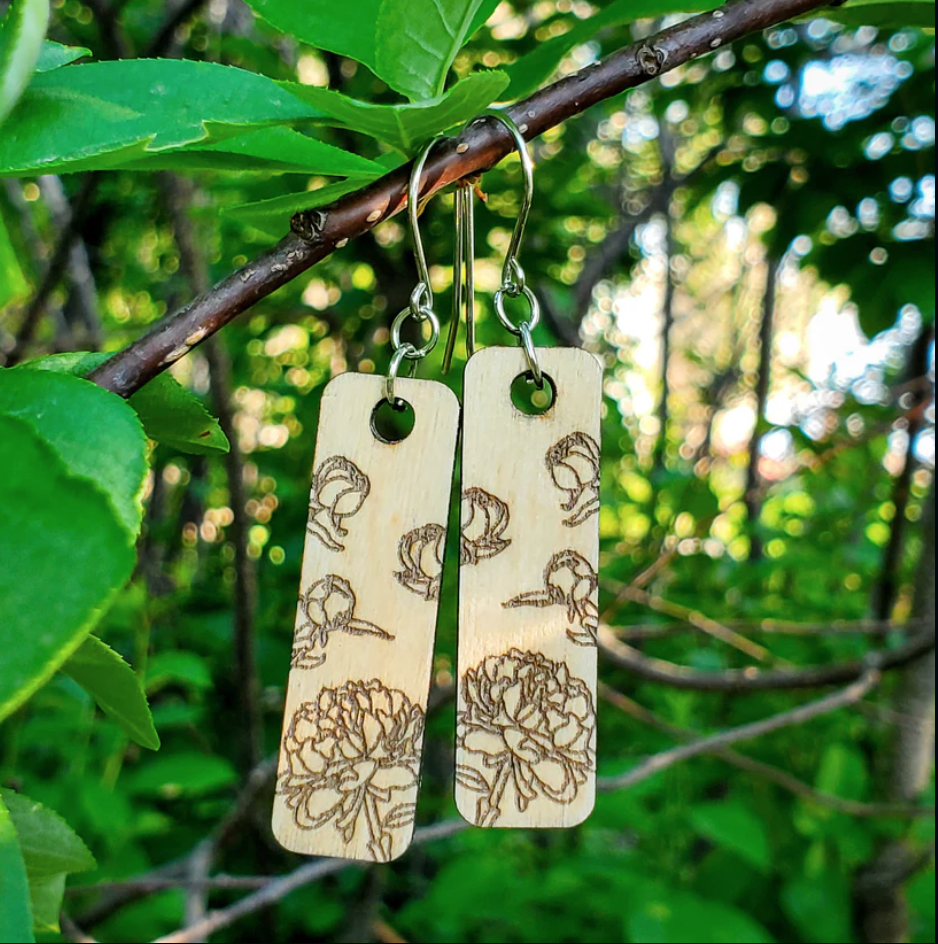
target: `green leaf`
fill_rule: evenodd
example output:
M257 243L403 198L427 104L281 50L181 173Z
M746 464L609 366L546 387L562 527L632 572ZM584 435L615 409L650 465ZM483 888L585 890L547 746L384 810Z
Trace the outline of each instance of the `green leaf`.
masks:
M696 895L665 888L649 882L637 899L636 906L629 910L626 920L629 940L646 944L680 944L694 942L702 944L752 944L774 941L766 929L744 912L728 904L706 900Z
M28 877L79 872L95 868L95 860L85 844L64 819L56 813L34 800L8 789L0 789L0 795L8 810L18 836Z
M0 412L26 421L56 451L70 473L90 480L98 486L111 502L131 539L139 532L142 515L141 496L147 471L145 438L139 419L120 397L77 377L43 371L16 370L0 373Z
M691 821L696 830L723 848L731 850L761 871L768 872L771 867L771 852L767 834L763 822L740 801L727 800L697 805L691 810Z
M686 0L682 3L674 0L617 0L584 21L571 17L573 25L565 32L538 44L534 50L507 67L510 83L505 98L511 100L525 96L549 79L565 56L573 49L593 39L602 29L632 22L641 18L657 17L676 12L697 12L716 8L722 4L716 0Z
M192 454L222 454L228 452L229 444L216 419L211 416L197 397L173 378L171 374L163 372L127 400L138 414L146 436L180 451ZM102 353L74 352L48 356L24 363L18 369L41 370L66 373L84 377L111 356Z
M59 43L47 40L43 43L35 68L35 72L47 72L64 66L80 58L92 55L91 50L83 47L66 46Z
M138 795L153 794L169 799L184 795L194 796L213 793L236 782L237 774L232 765L222 757L215 755L183 752L154 759L138 768L126 781L129 793Z
M60 932L59 917L62 907L67 876L66 871L53 874L31 876L29 880L29 889L34 931L44 933L56 933Z
M850 893L845 877L834 870L830 869L820 874L802 875L788 881L782 889L780 899L782 908L803 939L823 944L854 940L851 924L851 908Z
M255 12L277 28L316 48L351 58L365 65L392 88L415 101L439 97L445 86L445 80L456 54L463 44L484 22L496 7L499 0L349 0L341 4L330 0L247 0Z
M378 174L373 176L351 178L313 190L306 190L250 203L229 207L223 207L221 213L247 225L251 225L274 238L280 238L287 231L292 215L303 210L315 208L332 202L340 197L359 189L377 178Z
M316 48L351 58L376 71L376 32L372 25L377 22L383 0L347 0L340 2L333 0L247 0L248 5L260 16L276 28Z
M104 713L114 720L131 739L149 749L158 750L160 742L143 689L136 674L120 655L95 636L90 635L62 667L63 671L91 695Z
M154 152L196 144L208 144L260 127L285 124L321 116L267 78L239 69L210 63L179 60L124 60L82 64L38 74L6 121L0 141L0 175L17 176L33 173L111 168L143 159Z
M208 689L212 683L210 671L204 659L195 653L183 650L165 650L157 653L151 658L147 667L146 680L146 691L152 693L170 684L177 684L198 690Z
M4 662L0 680L0 721L27 699L77 647L98 618L111 593L129 578L135 559L131 540L105 495L92 482L69 471L56 451L38 435L35 427L23 419L0 415L0 584L0 648ZM126 457L113 452L108 459L121 464Z
M41 51L49 19L49 0L13 0L0 23L0 125L17 103L29 83Z
M867 797L869 780L866 763L863 754L858 748L844 743L836 742L828 745L822 755L815 782L816 788L822 792L855 800L861 800Z
M457 53L469 37L473 24L486 19L498 5L498 0L382 0L376 26L376 73L393 88L415 102L437 98L443 94L448 74Z
M823 10L824 18L852 26L868 25L883 29L900 29L906 27L918 27L935 30L935 0L851 0L842 6Z
M330 176L347 176L380 173L380 166L368 159L343 150L287 128L266 128L212 144L191 146L180 150L164 151L128 165L128 169L189 171L194 170L228 170L276 173L306 173Z
M2 216L0 214L0 308L27 294L28 286L19 263Z
M16 831L9 813L0 795L0 940L14 944L33 944L32 919L26 870Z
M441 96L415 104L403 105L377 105L350 98L334 91L287 82L278 83L332 119L322 123L333 123L374 137L409 155L430 138L474 117L499 97L509 81L505 73L497 71L473 73L459 82Z

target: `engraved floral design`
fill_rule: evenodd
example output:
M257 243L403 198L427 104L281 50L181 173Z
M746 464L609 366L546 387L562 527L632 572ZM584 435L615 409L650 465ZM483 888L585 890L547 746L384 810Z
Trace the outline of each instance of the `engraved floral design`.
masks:
M398 557L401 567L401 571L395 571L394 576L403 587L423 597L429 601L439 599L442 578L444 549L446 530L442 525L432 523L412 530L401 538L398 545Z
M574 512L562 522L565 526L576 527L598 512L600 507L600 448L595 439L587 434L579 431L570 434L557 442L548 450L545 459L552 481L568 497L561 504L562 510Z
M489 657L463 675L460 688L461 707L457 715L457 746L476 763L460 763L457 768L457 783L478 795L473 822L480 826L495 826L504 808L509 786L518 812L525 812L532 800L542 798L563 805L573 802L595 768L595 711L592 693L584 681L572 675L565 663L552 661L540 653L511 649L507 654Z
M325 648L331 632L343 632L355 635L371 635L390 640L394 638L390 633L374 624L356 617L357 598L348 581L341 576L330 574L311 585L300 597L298 619L294 639L291 665L296 668L315 668L323 664L326 658Z
M523 593L501 604L506 608L525 606L547 607L552 606L562 606L566 608L568 621L571 625L566 634L575 644L595 647L599 620L598 607L595 599L598 588L598 576L589 561L576 551L564 550L553 555L544 571L544 588Z
M420 754L424 728L424 711L399 690L388 688L376 679L365 681L349 681L338 687L323 689L316 700L302 703L293 715L284 737L278 792L283 795L299 829L310 830L331 826L350 844L360 827L368 833L367 851L375 862L387 862L402 851L407 839L399 833L413 823Z
M505 539L503 535L510 521L509 506L502 500L481 488L473 486L462 493L460 546L460 565L476 565L481 561L496 556L509 546L511 539Z
M314 473L311 486L307 530L331 551L344 551L342 540L349 534L343 523L344 519L351 517L357 513L370 492L370 480L352 461L342 456L332 456L321 463Z

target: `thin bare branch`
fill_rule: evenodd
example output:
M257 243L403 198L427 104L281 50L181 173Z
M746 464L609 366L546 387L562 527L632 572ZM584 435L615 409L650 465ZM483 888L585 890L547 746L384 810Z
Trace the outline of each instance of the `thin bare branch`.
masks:
M617 638L614 631L606 625L600 625L598 636L600 653L613 663L647 680L677 688L701 691L747 693L771 690L789 690L815 688L846 683L861 678L866 673L866 664L861 661L849 661L825 665L763 670L755 667L717 671L698 670L658 658L647 656ZM909 664L935 648L935 634L932 626L911 637L902 646L875 654L879 669L885 671Z
M866 695L878 684L881 674L877 668L866 668L860 678L841 690L788 711L746 725L720 732L679 747L653 755L624 774L600 779L599 784L601 790L616 790L628 788L676 764L700 755L743 741L749 740L785 728L802 724L817 717L856 703Z
M727 747L715 747L710 753L737 768L768 780L809 802L855 817L891 817L910 818L934 814L936 808L903 803L867 803L855 801L820 791L781 769L741 754ZM695 739L700 736L696 732L673 725L627 696L600 682L599 695L608 702L642 723L682 740Z

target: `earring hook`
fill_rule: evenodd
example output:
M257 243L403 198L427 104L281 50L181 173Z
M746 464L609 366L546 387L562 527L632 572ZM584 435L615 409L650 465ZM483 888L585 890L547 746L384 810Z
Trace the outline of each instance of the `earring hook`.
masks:
M506 329L520 339L531 374L538 389L543 388L543 375L537 360L532 334L540 319L540 305L533 292L526 284L524 272L518 260L518 255L526 227L533 198L534 180L533 163L521 130L509 115L502 111L491 111L488 115L501 123L511 134L521 159L523 178L522 202L509 244L502 270L502 283L494 297L494 306L499 320ZM524 296L531 308L528 319L517 324L511 321L505 310L504 301L506 296L512 298Z
M468 180L458 181L454 199L454 224L455 228L452 313L441 370L444 375L450 370L463 309L465 308L466 332L466 356L468 361L475 351L474 288L474 249L475 245L473 183Z
M394 318L390 332L393 351L386 383L386 399L393 407L396 403L394 388L397 377L404 360L415 362L425 357L433 350L440 336L440 323L432 307L434 298L430 282L429 270L419 227L419 206L420 180L428 155L438 140L438 136L427 143L414 162L408 184L408 203L407 207L418 275L418 281L410 297L409 305ZM406 318L412 318L419 323L429 321L431 331L429 339L419 347L401 338L401 329Z

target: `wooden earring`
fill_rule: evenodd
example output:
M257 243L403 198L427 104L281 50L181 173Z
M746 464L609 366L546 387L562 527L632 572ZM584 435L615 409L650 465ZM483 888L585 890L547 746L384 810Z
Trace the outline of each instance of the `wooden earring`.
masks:
M273 833L282 846L296 852L388 863L408 847L413 831L458 426L460 404L443 383L397 377L404 360L415 362L430 353L440 333L416 218L420 177L429 146L415 163L408 196L420 277L409 307L396 316L391 333L394 350L387 378L349 372L330 381L323 394L312 479L302 575L286 701L273 820ZM419 348L400 339L401 326L408 317L431 326L430 339ZM383 419L412 412L414 428L402 439L383 431Z
M536 298L527 286L516 256L533 188L531 163L520 132L500 115L517 142L525 171L525 198L503 271L503 283L494 301L501 322L521 339L521 348L489 348L476 353L466 365L464 388L455 803L463 817L479 827L564 827L582 822L592 810L595 794L600 442L602 371L597 359L583 350L535 348L530 334L540 317ZM512 385L520 379L541 391L548 404L534 415L521 412L512 402ZM504 297L524 296L532 309L527 321L515 326L504 312Z

